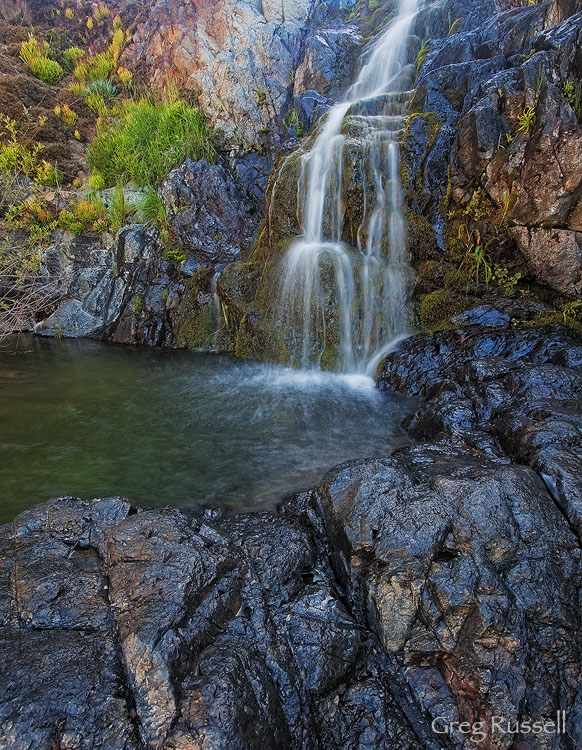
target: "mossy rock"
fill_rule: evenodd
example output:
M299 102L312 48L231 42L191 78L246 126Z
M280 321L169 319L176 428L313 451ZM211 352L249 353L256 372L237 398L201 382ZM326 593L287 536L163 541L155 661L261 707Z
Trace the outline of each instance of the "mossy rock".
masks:
M422 327L426 330L431 332L445 328L450 324L450 318L454 315L461 312L467 308L467 300L446 289L438 289L422 297L420 303L420 322Z
M410 211L407 216L408 240L408 244L410 252L414 260L420 261L439 258L440 252L437 245L435 232L429 221L424 215Z

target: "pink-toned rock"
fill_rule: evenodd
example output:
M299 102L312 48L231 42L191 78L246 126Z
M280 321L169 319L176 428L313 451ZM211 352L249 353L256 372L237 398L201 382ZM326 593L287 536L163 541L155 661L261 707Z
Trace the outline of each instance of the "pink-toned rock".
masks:
M512 230L520 249L526 258L528 265L534 276L557 291L569 297L581 296L582 292L582 232L559 229L552 229L517 227Z

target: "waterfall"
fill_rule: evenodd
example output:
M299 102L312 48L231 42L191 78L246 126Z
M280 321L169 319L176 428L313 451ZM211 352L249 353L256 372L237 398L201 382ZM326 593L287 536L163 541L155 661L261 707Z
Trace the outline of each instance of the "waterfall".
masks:
M302 155L298 183L298 206L302 235L289 248L284 256L278 314L281 328L292 332L291 360L294 365L305 368L324 367L345 372L365 372L392 341L406 331L410 324L407 296L411 272L407 265L406 235L399 161L399 140L405 121L407 104L413 92L415 66L406 60L410 28L420 0L400 0L397 15L377 41L359 74L342 101L330 109L311 149ZM348 243L345 239L346 198L345 193L346 151L350 147L362 176L360 190L363 216L354 238Z

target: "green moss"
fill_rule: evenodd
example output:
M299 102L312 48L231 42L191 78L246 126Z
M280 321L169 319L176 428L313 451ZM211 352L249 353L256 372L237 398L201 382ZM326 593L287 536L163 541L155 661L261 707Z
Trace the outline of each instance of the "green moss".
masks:
M541 313L532 320L522 324L527 327L539 327L559 324L567 326L580 336L582 336L582 300L575 300L562 305L558 311Z
M452 268L443 276L443 284L446 289L461 289L466 292L468 289L475 286L474 281L470 275L464 268Z
M193 349L198 348L208 349L213 348L215 336L222 322L218 318L213 304L201 304L200 299L202 289L208 282L206 269L202 269L199 273L195 274L187 283L175 317L174 330L177 346Z
M426 260L434 256L437 249L435 232L429 221L424 215L410 211L407 216L408 236L408 242L412 256L416 260Z
M432 331L438 330L447 326L451 317L465 309L467 305L466 301L451 291L446 289L440 289L425 295L421 298L420 307L420 321L422 326L425 330Z

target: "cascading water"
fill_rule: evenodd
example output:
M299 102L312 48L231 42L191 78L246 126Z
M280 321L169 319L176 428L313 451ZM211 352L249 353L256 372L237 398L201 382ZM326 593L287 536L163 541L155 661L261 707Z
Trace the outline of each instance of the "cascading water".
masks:
M406 62L410 29L420 0L400 0L397 16L376 43L366 63L343 101L330 110L312 148L302 156L298 188L299 219L303 230L302 237L291 245L284 258L279 313L282 326L296 334L293 364L306 368L324 367L346 372L365 372L373 367L380 355L410 325L407 298L410 270L406 263L406 231L403 211L398 144L414 82L414 65ZM363 217L351 244L344 241L345 228L344 162L346 148L355 149L362 173L361 188Z

